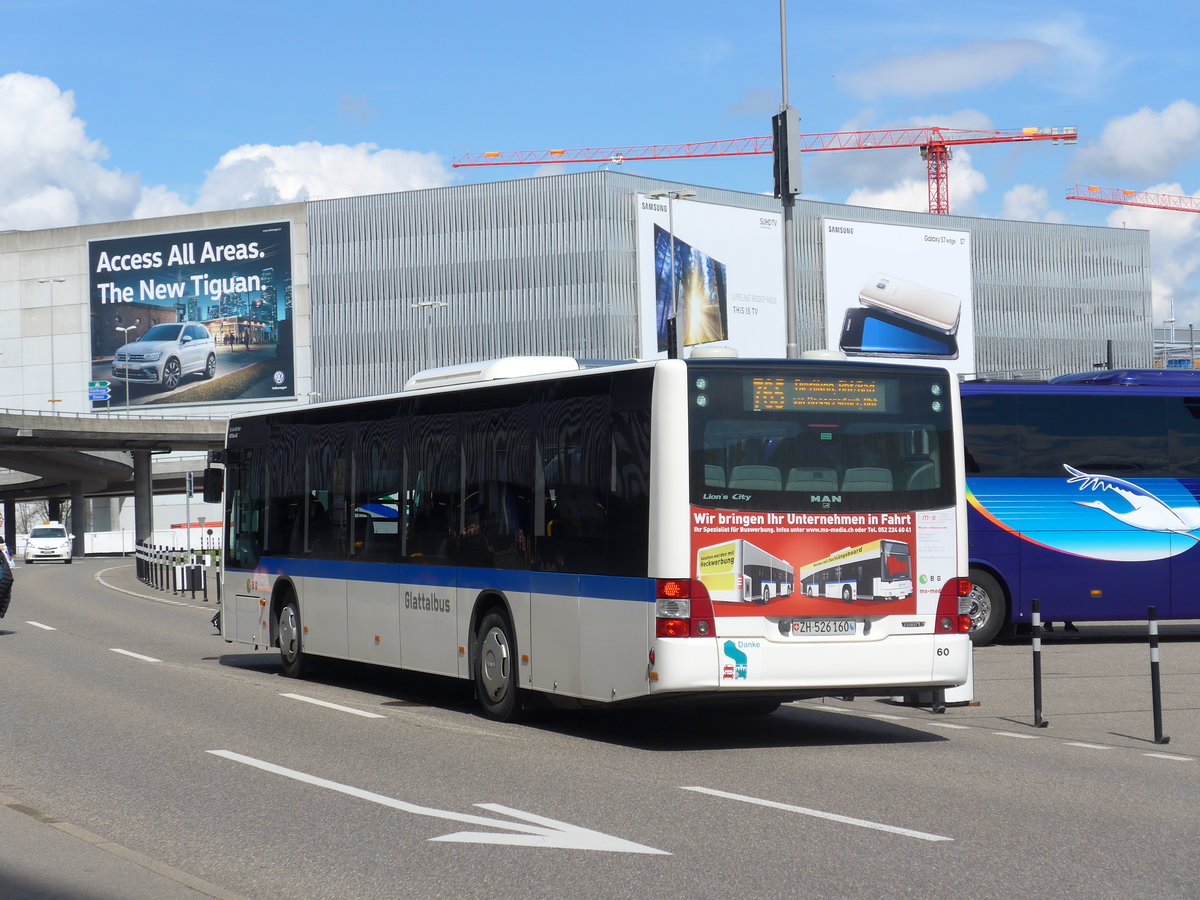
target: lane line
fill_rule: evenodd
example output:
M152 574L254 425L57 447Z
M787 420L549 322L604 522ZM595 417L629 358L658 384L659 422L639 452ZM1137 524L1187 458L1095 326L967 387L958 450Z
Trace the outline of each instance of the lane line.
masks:
M307 703L326 708L356 715L367 718L386 718L386 716L341 705L294 693L282 693L280 696L301 701Z
M878 713L867 714L871 718L889 721L906 721L911 717L888 714Z
M970 730L970 726L956 724L944 722L931 722L924 723L934 727L958 730Z
M1037 739L1037 736L1033 735L1002 731L993 731L992 734L1002 736L1019 739Z
M30 620L25 623L47 631L53 631L57 630L56 628L42 623Z
M1150 757L1176 761L1182 761L1191 762L1195 761L1193 758L1171 754L1156 752L1147 752L1142 755Z
M875 822L773 801L736 794L699 786L681 787L681 789L791 812L809 816L910 837L928 841L953 841L953 838Z
M1091 743L1076 741L1068 741L1064 742L1067 746L1073 746L1087 749L1104 750L1109 750L1114 748L1106 746Z
M111 651L120 654L144 661L149 662L161 662L162 660L149 656L118 648L110 648Z

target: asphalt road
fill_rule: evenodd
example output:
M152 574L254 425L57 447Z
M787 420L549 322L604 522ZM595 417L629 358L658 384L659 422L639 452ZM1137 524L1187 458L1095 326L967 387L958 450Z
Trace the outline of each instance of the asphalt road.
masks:
M19 566L14 601L0 628L0 657L5 687L0 745L0 897L11 898L247 897L364 898L421 897L926 897L941 893L982 897L1193 897L1200 872L1195 836L1200 833L1200 626L1163 625L1164 744L1154 744L1147 647L1135 629L1085 625L1082 636L1048 638L1043 651L1045 728L1033 728L1029 645L985 647L975 653L975 704L940 713L878 701L800 703L763 717L582 712L542 714L526 725L502 725L482 719L462 686L360 666L328 664L307 682L281 678L275 653L226 644L210 628L211 605L138 585L126 560L77 560L70 565Z

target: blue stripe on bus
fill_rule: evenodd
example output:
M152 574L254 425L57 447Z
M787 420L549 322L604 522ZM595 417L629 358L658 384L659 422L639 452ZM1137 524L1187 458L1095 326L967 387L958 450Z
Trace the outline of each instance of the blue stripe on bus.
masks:
M266 557L261 559L256 570L227 569L228 573L240 572L311 578L319 578L377 583L392 583L481 590L492 589L517 593L531 593L650 603L655 602L655 580L650 578L534 572L522 570L490 570L441 566Z

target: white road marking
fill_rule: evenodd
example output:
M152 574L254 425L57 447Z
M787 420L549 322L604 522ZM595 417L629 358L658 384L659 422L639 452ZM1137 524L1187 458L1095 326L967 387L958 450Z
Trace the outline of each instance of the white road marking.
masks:
M40 629L51 631L57 630L56 628L45 624L30 620L27 620L27 624L31 625Z
M969 730L969 726L944 722L934 722L926 722L925 724L935 727L958 730Z
M993 731L994 735L1002 736L1019 739L1036 739L1037 735L1033 735L1002 731Z
M149 662L161 662L161 660L153 657L118 648L110 648L111 651L120 654L144 661Z
M294 693L282 693L280 696L301 701L326 708L348 713L367 718L386 718L386 716L379 714L348 707Z
M1069 746L1074 746L1087 749L1104 750L1108 750L1112 749L1111 747L1084 742L1072 741L1068 741L1064 743Z
M474 804L482 808L537 824L531 825L424 807L315 776L226 750L209 750L208 753L298 781L338 792L400 811L484 827L504 829L517 834L462 832L433 838L429 840L497 844L511 844L530 847L561 848L598 851L671 855L667 852L584 828L497 804Z
M889 714L877 713L872 713L868 717L882 720L893 721L906 721L909 717Z
M869 821L758 798L754 798L746 796L703 787L693 786L682 789L801 814L838 822L930 841L953 841L953 838Z
M1193 758L1171 754L1156 752L1147 752L1142 755L1150 757L1158 758L1176 761L1184 761L1191 762L1195 761Z

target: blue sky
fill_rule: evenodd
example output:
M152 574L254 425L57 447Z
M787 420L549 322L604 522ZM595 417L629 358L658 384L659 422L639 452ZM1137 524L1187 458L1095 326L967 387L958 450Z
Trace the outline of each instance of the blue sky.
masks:
M83 2L79 0L0 0L0 229L22 229L534 176L562 169L525 167L453 168L463 153L696 142L766 135L781 98L779 4L775 1L656 0L544 4L361 2ZM1077 146L998 145L956 150L950 172L950 209L963 215L1150 229L1156 322L1174 306L1179 323L1200 322L1200 214L1067 201L1064 193L1078 183L1200 197L1200 2L1164 0L1140 6L1108 0L1084 2L821 3L790 0L788 7L789 96L807 134L929 126L998 130L1071 125L1080 129ZM805 198L921 211L927 204L925 167L915 149L805 154ZM624 172L752 192L772 191L769 156L624 163Z

